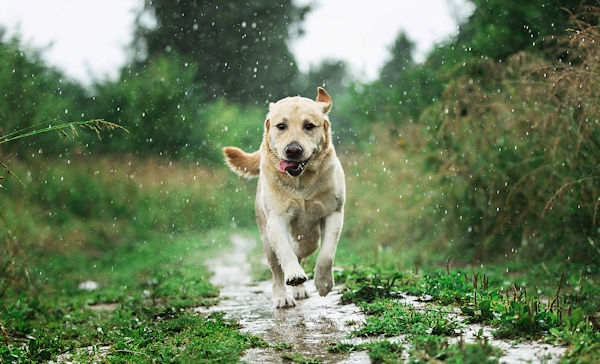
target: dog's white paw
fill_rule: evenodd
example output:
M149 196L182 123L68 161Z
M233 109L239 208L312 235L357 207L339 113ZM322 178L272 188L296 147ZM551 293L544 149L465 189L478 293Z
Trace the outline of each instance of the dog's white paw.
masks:
M274 307L279 309L280 308L288 308L295 307L295 302L293 298L286 295L284 296L276 297L274 301Z
M301 267L296 271L289 274L285 274L285 280L287 285L293 286L297 286L306 282L307 278L307 277Z
M293 295L294 298L298 300L299 300L311 297L310 296L308 289L302 284L297 286L292 287Z
M333 289L334 283L333 272L330 265L325 267L318 265L315 268L315 280L314 278L316 288L320 296L325 296Z

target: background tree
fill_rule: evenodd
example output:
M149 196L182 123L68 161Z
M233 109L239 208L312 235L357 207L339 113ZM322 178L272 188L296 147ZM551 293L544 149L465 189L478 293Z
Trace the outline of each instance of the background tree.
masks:
M6 38L4 30L0 27L0 83L2 91L0 95L0 135L41 124L47 127L69 121L91 118L83 106L85 102L85 95L83 87L77 83L67 78L57 70L45 65L39 51L27 48L17 37ZM33 150L39 153L62 150L72 143L64 142L55 135L41 135L35 138L20 140L2 147L4 151L25 153Z
M386 82L397 84L404 76L407 70L414 66L413 51L414 53L415 44L407 36L403 31L397 37L390 48L390 53L391 59L385 63L380 72L380 80L385 83Z
M347 63L343 60L327 59L318 64L311 66L307 74L300 74L297 79L297 90L291 94L300 94L301 96L310 97L314 96L317 85L323 87L332 95L339 96L344 93L351 76L350 76Z
M174 53L181 57L188 59L197 65L196 80L204 84L209 97L226 96L230 101L255 102L273 101L291 92L291 87L298 74L296 61L288 46L289 39L301 33L300 23L309 10L308 6L299 7L291 0L261 0L249 2L241 2L234 0L218 1L214 0L202 1L198 0L180 1L158 0L146 0L144 8L138 19L136 31L135 48L143 64L161 53ZM150 25L143 21L149 14L156 24Z
M569 27L569 14L566 10L575 11L582 0L537 0L524 2L499 0L471 0L475 6L474 10L465 23L460 26L458 35L452 45L459 50L477 56L485 56L496 59L502 59L521 50L541 45L544 37L563 32Z

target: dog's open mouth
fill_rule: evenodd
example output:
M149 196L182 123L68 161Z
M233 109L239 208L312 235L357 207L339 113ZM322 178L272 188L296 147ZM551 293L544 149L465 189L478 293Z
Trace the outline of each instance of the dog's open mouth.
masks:
M282 172L286 172L291 176L296 177L300 175L306 167L307 164L310 158L303 161L295 161L281 160L279 163L279 170Z

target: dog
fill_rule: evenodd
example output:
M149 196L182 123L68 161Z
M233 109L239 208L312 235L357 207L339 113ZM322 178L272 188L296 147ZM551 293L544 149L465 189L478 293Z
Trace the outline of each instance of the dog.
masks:
M236 173L247 178L258 177L255 205L256 218L262 238L264 251L272 273L274 304L276 308L295 307L295 301L310 297L306 284L307 276L300 264L302 260L312 254L321 245L314 271L314 282L319 295L325 296L335 287L332 269L336 250L343 223L345 196L345 183L344 172L332 143L331 126L328 114L332 105L331 98L324 89L319 87L316 100L300 97L288 97L270 105L264 126L263 140L258 151L247 153L235 147L223 148L227 165ZM292 287L293 297L287 293L284 283Z

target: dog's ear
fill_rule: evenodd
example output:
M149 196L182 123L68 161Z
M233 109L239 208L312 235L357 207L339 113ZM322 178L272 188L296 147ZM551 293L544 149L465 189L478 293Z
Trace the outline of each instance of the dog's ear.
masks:
M316 100L316 101L322 109L323 114L327 114L329 111L331 107L332 103L331 99L327 92L322 88L318 86L318 94Z
M270 126L270 119L267 118L265 122L265 132L268 133Z

